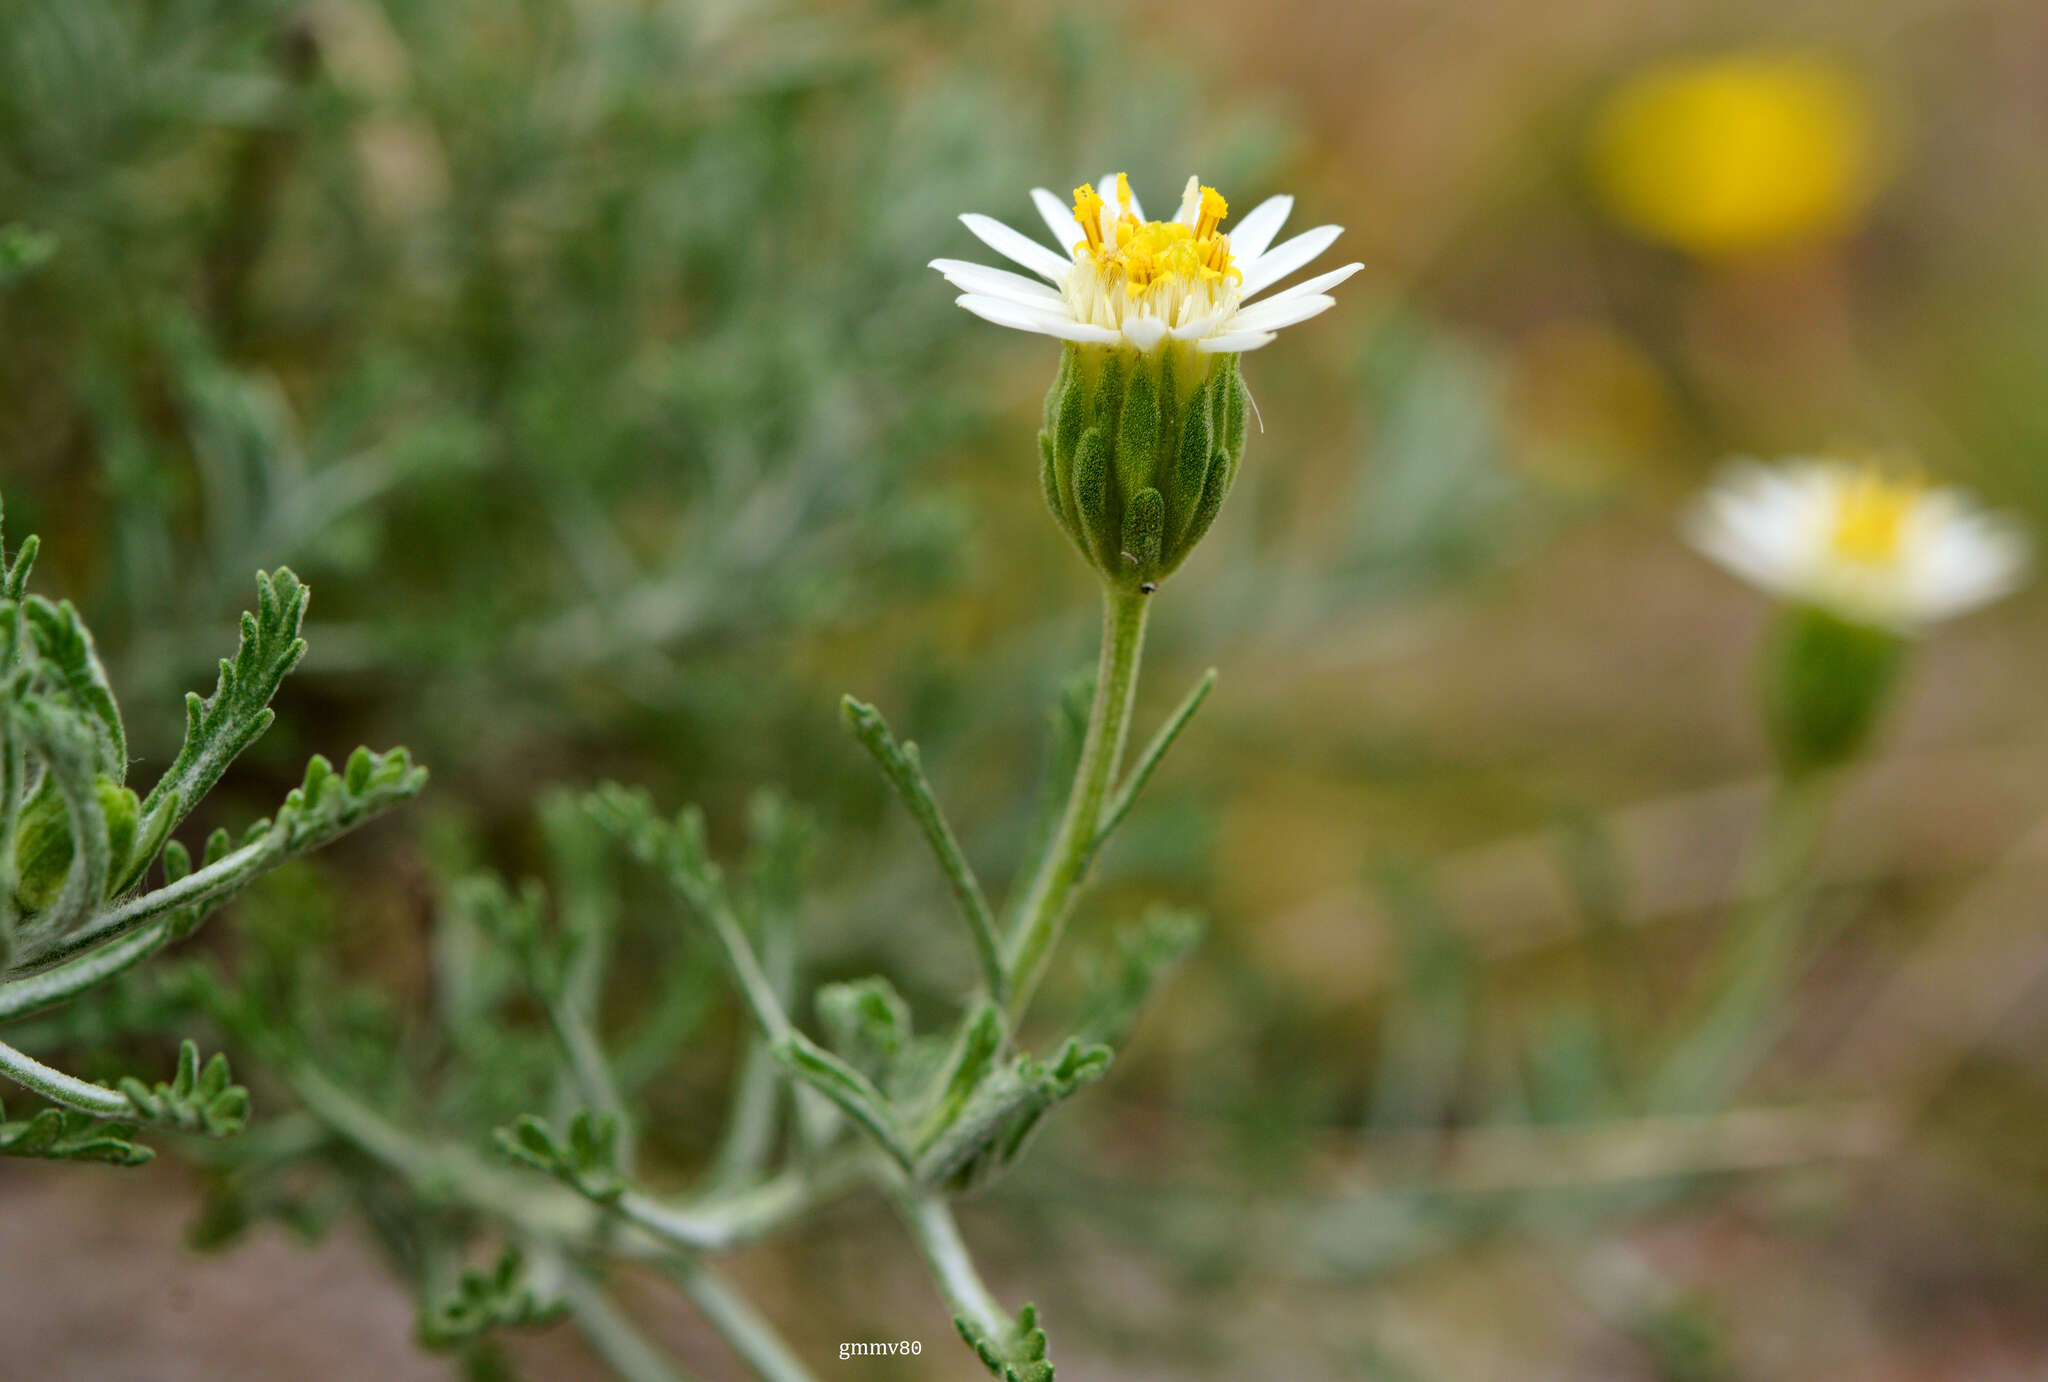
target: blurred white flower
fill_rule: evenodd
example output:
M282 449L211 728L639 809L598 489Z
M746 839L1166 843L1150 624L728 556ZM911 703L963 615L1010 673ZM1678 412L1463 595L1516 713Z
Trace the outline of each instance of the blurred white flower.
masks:
M1335 304L1325 292L1363 267L1355 262L1313 277L1249 307L1245 302L1312 262L1342 233L1339 226L1320 227L1272 244L1292 208L1292 197L1272 197L1248 214L1229 235L1218 229L1228 209L1220 194L1190 177L1174 219L1148 222L1122 173L1093 186L1076 188L1072 209L1045 188L1034 189L1033 199L1061 250L1054 250L991 217L970 213L961 218L973 234L1004 257L1037 275L1037 279L970 261L938 259L931 265L963 292L958 305L995 324L1070 341L1131 347L1148 353L1167 341L1191 342L1200 353L1235 353L1264 346L1282 328L1310 318Z
M1686 517L1686 535L1695 546L1728 569L1780 597L1821 608L1851 621L1906 633L1996 599L2020 585L2029 561L2029 542L2017 524L1985 512L1961 491L1893 478L1874 467L1828 460L1796 459L1772 468L1748 461L1731 466Z

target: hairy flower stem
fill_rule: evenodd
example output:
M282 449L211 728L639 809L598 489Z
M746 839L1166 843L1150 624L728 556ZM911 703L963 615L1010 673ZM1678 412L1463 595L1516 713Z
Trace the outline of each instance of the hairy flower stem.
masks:
M45 1065L4 1043L0 1043L0 1073L55 1103L102 1118L138 1118L138 1113L125 1095L103 1086L92 1084Z
M1827 774L1797 774L1778 783L1768 807L1758 842L1748 862L1741 906L1722 938L1704 990L1673 1049L1653 1079L1650 1102L1652 1113L1696 1112L1716 1107L1759 1058L1778 1028L1773 1013L1783 1013L1785 991L1792 979L1813 892L1812 869L1831 799Z
M666 1260L669 1273L705 1318L762 1382L815 1382L814 1374L803 1366L790 1347L764 1318L718 1274L695 1258L677 1257Z
M591 1347L623 1382L694 1382L694 1375L684 1373L663 1356L605 1290L594 1281L572 1271L563 1283L563 1293L580 1331Z
M893 1196L903 1222L920 1251L954 1314L994 1340L1007 1338L1015 1326L983 1282L960 1235L948 1203L938 1195L905 1189Z
M1096 850L1105 806L1114 786L1127 739L1151 595L1105 587L1101 654L1090 716L1065 812L1027 893L1010 944L1007 965L1011 979L1008 1013L1014 1025L1024 1015L1063 929L1076 890Z

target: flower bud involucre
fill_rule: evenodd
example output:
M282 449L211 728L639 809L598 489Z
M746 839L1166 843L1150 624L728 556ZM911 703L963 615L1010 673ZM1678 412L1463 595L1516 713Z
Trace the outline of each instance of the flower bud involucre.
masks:
M1249 401L1235 354L1205 354L1171 343L1150 353L1103 345L1068 343L1046 401L1040 438L1041 476L1047 504L1069 538L1111 586L1147 593L1177 569L1214 520L1236 476L1245 449Z

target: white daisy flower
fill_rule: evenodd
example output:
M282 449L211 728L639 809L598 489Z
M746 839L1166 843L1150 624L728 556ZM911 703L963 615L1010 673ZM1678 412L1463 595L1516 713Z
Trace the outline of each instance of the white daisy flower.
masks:
M1082 343L1123 344L1147 353L1169 340L1192 343L1201 354L1236 353L1267 345L1281 328L1306 320L1335 305L1327 291L1363 267L1357 262L1315 276L1250 306L1248 301L1310 263L1336 240L1342 227L1323 226L1273 244L1293 205L1291 196L1270 197L1226 235L1219 228L1228 208L1220 194L1190 177L1174 219L1148 222L1122 173L1076 190L1071 209L1045 188L1034 189L1032 197L1060 249L1056 250L990 217L972 213L960 217L971 233L1037 278L967 261L941 258L931 265L963 292L958 305L998 325Z
M1960 491L1891 478L1874 467L1801 458L1773 468L1746 461L1731 468L1701 500L1685 521L1687 537L1707 556L1773 594L1822 608L1853 622L1907 633L1996 599L2019 586L2029 562L2029 542L2016 524L1984 512Z

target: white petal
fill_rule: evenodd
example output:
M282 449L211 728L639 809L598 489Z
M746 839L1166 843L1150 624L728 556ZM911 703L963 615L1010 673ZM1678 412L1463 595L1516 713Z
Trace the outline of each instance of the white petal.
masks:
M1236 332L1206 339L1197 344L1197 353L1234 353L1252 350L1261 347L1275 339L1274 332Z
M1058 291L1037 279L990 266L962 260L938 259L928 265L939 271L948 281L966 292L1014 299L1022 303L1054 308L1062 307L1062 299Z
M1811 542L1807 532L1817 506L1805 485L1790 474L1746 462L1729 467L1683 519L1684 535L1697 549L1741 577L1772 592L1787 593L1800 583L1802 571L1809 567Z
M1212 311L1192 317L1171 329L1170 333L1175 339L1182 340L1198 339L1218 332L1224 321L1224 314L1219 311Z
M1244 277L1239 289L1241 300L1247 299L1300 268L1321 254L1343 232L1340 226L1328 225L1295 236L1262 255L1250 266L1241 266Z
M1275 331L1309 319L1335 305L1335 299L1326 295L1310 295L1285 301L1276 300L1259 303L1234 315L1227 324L1227 330L1232 333L1246 331Z
M1182 198L1174 219L1178 223L1193 228L1197 223L1201 204L1200 183L1198 176L1191 176L1186 184Z
M1776 572L1779 587L1796 580L1826 555L1841 476L1837 467L1816 463L1788 463L1773 469L1746 461L1728 470L1706 499L1704 507L1732 542L1743 544L1755 554L1754 560Z
M1794 582L1793 573L1771 552L1750 541L1739 531L1703 505L1688 513L1683 524L1684 535L1694 547L1733 573L1769 591L1784 594Z
M1033 188L1031 195L1035 204L1058 246L1072 255L1073 247L1085 241L1084 231L1068 205L1046 188Z
M1117 198L1117 175L1109 174L1101 178L1097 188L1098 194L1106 205L1113 213L1122 210ZM1130 211L1138 220L1143 221L1145 217L1137 195L1134 191L1131 196Z
M1939 619L1965 611L2008 594L2021 583L2029 561L2029 544L2023 531L2001 518L1980 513L1953 511L1922 544L1913 578L1915 615L1922 619ZM1922 502L1932 504L1935 495Z
M1123 324L1122 333L1125 340L1138 350L1148 352L1158 345L1167 335L1167 324L1155 317L1137 315L1126 319Z
M1289 287L1261 301L1257 306L1268 307L1282 302L1323 292L1347 280L1363 268L1362 263L1355 262L1336 269L1320 274Z
M969 305L970 300L974 307L988 307L1014 319L1027 319L1057 323L1078 321L1063 305L1049 305L1024 302L989 294L967 293L955 300L962 305Z
M1244 270L1265 253L1292 210L1293 200L1291 196L1282 195L1269 198L1244 217L1235 228L1228 232L1233 260Z
M956 299L958 304L975 315L998 325L1074 341L1108 344L1118 340L1117 333L1108 329L1076 322L1070 318L1036 311L1009 300L968 293Z
M1062 283L1072 266L1071 258L1056 253L1012 228L987 216L976 213L965 213L959 218L975 236L1004 257L1046 278L1057 285Z

